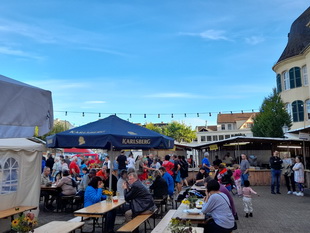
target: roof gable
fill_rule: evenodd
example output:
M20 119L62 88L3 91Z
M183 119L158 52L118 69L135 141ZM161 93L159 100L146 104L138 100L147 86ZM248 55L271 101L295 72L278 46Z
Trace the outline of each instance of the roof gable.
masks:
M236 123L238 121L246 121L250 118L254 117L257 113L235 113L231 114L218 114L217 118L217 122L218 124L225 123Z

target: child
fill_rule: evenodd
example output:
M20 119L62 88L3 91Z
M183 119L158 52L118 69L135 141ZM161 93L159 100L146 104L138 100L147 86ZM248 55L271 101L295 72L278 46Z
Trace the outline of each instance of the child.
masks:
M240 166L238 164L234 164L233 166L235 170L233 174L234 181L237 189L238 196L241 197L242 195L241 180L241 173Z
M258 194L251 188L250 187L250 182L247 180L244 181L244 186L242 190L243 194L243 198L244 210L246 213L245 217L247 218L250 217L248 216L253 217L252 196L252 194Z

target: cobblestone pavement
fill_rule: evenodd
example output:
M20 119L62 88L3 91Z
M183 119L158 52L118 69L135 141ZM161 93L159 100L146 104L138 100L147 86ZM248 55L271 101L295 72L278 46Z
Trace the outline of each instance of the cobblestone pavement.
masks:
M261 195L258 197L254 195L253 202L253 206L254 210L252 218L245 218L243 207L242 198L234 197L237 211L240 219L237 222L239 230L233 231L237 233L268 233L291 232L306 233L310 232L310 197L300 197L293 195L287 195L284 187L281 188L282 194L274 195L270 193L270 187L266 186L254 186L253 189ZM56 220L61 221L66 221L74 217L72 213L61 213L43 212L41 209L39 216L39 221L40 225ZM122 226L125 217L118 215L115 224L115 231ZM88 220L82 231L92 231L92 221ZM96 233L101 232L101 228L96 227ZM140 232L144 232L143 223L140 228ZM157 219L157 224L161 219ZM148 230L149 233L152 230Z

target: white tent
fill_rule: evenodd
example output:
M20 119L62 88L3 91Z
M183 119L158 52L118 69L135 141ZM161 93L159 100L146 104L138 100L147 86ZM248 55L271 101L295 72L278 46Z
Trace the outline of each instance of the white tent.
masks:
M50 91L45 90L20 82L4 76L0 75L0 108L1 112L0 117L0 138L16 138L33 137L36 125L39 129L39 137L49 132L53 126L53 113L52 96Z
M23 138L16 138L12 139L0 139L0 210L11 208L18 205L31 206L39 206L40 190L40 181L42 153L45 149L45 145ZM0 221L0 233L10 229L10 219Z

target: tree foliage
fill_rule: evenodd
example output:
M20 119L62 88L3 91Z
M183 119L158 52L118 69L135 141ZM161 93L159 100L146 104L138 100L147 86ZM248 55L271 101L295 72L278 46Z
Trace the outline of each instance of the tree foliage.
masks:
M178 142L183 143L183 142L187 142L189 143L193 141L196 137L195 131L191 129L191 126L187 126L184 122L180 123L176 121L173 121L167 125L162 127L155 126L154 124L150 123L146 124L146 126L145 127L156 132L160 133L173 138Z
M48 133L42 136L38 136L38 128L36 128L35 133L35 135L34 136L39 138L45 141L47 136L48 136L65 131L69 129L69 125L70 125L68 122L64 121L57 121L54 125L51 131Z
M156 126L152 123L147 123L144 127L153 131L158 132L158 133L163 134L163 127L160 127Z
M252 128L253 136L260 137L283 137L284 135L282 128L285 124L290 128L292 124L291 120L291 116L289 115L285 109L285 106L280 96L274 87L272 94L265 98L263 102L259 112L254 119L254 124Z

